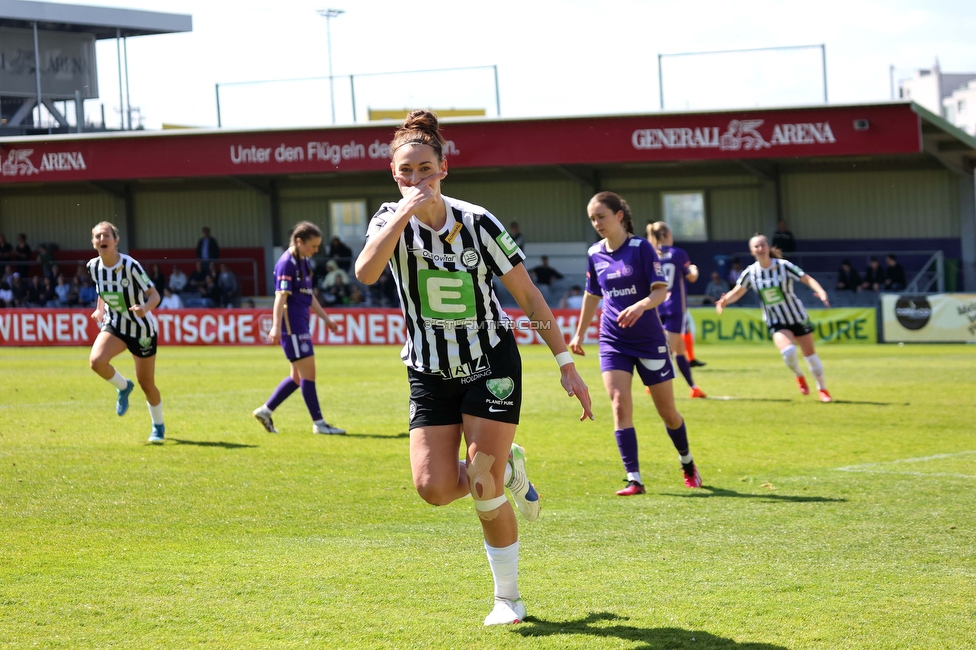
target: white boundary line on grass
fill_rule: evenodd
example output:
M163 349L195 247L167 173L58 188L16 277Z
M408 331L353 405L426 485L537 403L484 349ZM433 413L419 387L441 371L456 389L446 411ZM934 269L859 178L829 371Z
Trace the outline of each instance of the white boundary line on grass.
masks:
M883 462L870 463L834 468L834 471L904 475L926 477L947 477L976 479L976 476L953 473L930 473L907 471L895 471L882 468L885 466L906 463L917 463L976 454L976 450L965 451L943 454L939 454L923 457L906 458Z

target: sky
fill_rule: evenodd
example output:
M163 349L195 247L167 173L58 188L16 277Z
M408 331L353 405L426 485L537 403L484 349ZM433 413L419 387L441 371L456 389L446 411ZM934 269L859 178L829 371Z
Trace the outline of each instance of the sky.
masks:
M257 128L340 124L354 121L349 75L354 75L356 121L365 121L367 108L484 108L489 116L518 117L652 113L660 110L658 54L825 44L828 100L833 104L884 101L891 99L891 65L899 79L939 61L943 72L976 72L976 3L971 0L820 0L811 3L786 0L701 0L685 2L650 0L527 0L394 2L389 0L167 0L109 0L102 2L66 2L192 15L192 33L129 38L128 43L129 97L148 130L171 124L216 128L218 121L215 84L221 84L221 121L224 128ZM819 104L824 95L820 47L737 54L663 57L664 109L671 111ZM97 44L100 98L85 102L89 117L99 122L102 103L109 128L119 126L119 86L114 39ZM316 9L337 8L346 12L330 21L335 116L327 80L236 85L240 82L328 77L329 71L327 22ZM469 68L459 72L380 75L384 73Z

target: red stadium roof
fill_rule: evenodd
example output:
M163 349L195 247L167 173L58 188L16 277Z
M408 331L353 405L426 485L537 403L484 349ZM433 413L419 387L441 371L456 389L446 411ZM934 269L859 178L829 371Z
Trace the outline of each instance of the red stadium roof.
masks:
M932 155L969 173L976 159L976 140L912 102L734 111L533 119L463 119L443 121L442 131L449 141L446 153L453 168L618 164L660 162L824 158L856 156ZM0 183L78 182L144 179L267 176L379 171L389 169L388 147L394 128L390 123L307 129L255 130L241 131L199 130L20 137L0 139Z

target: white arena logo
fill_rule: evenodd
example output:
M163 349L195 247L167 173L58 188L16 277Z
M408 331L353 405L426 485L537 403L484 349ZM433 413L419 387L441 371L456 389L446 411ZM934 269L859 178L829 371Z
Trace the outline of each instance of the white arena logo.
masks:
M4 176L29 176L47 171L63 171L86 170L87 168L82 152L53 152L42 154L39 166L35 166L32 156L34 149L11 149L4 160L1 155L0 173Z
M639 129L634 131L631 138L633 147L640 150L677 149L718 149L722 151L759 150L781 145L832 144L836 142L829 122L784 124L774 124L769 140L759 130L766 120L731 120L724 133L720 133L720 127L682 127Z

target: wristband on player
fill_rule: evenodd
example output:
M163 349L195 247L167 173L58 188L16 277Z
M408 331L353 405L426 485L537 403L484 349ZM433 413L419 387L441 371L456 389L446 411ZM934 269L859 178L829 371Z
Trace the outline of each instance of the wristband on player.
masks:
M565 351L555 355L555 359L559 367L561 368L566 365L574 363L571 353L567 351Z

